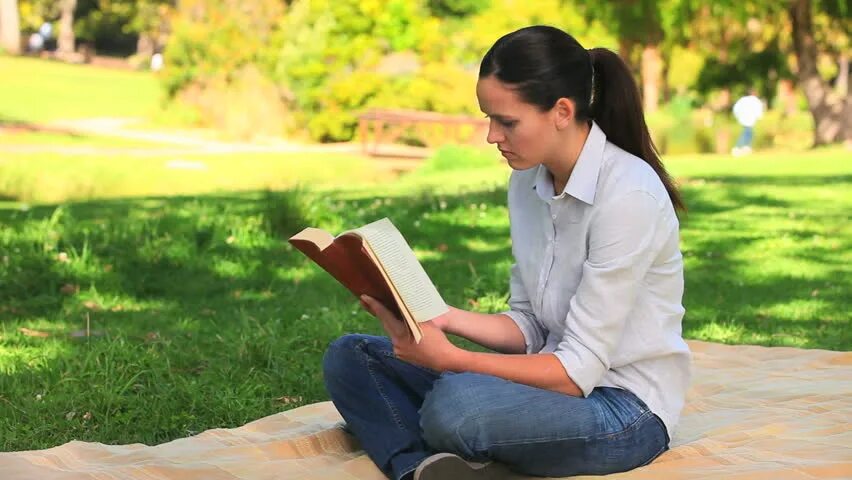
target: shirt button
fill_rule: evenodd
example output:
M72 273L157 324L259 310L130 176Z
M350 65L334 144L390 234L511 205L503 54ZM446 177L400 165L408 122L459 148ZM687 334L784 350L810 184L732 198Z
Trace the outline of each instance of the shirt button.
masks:
M558 215L554 213L553 215L552 213L552 219L555 220L556 220L557 216Z

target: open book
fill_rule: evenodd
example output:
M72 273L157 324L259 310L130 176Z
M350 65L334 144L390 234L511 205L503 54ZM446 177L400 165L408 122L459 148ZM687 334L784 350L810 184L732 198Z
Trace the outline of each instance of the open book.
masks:
M430 320L448 311L448 307L404 238L389 219L384 218L359 228L342 233L336 237L323 230L315 228L306 228L289 239L290 243L329 273L357 297L366 294L381 302L405 321L415 341L419 343L422 337L422 331L418 323Z

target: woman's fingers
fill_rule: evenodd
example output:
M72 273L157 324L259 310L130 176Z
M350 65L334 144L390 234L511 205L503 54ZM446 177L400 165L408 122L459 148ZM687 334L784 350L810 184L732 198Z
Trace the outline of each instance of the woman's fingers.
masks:
M365 308L376 316L381 322L385 330L393 341L404 340L408 337L408 332L406 327L400 319L380 302L364 294L361 298L362 304L365 304Z
M374 311L370 305L364 298L368 298L370 297L363 296L359 298L362 308L363 308L369 313L374 316L376 316L376 312Z

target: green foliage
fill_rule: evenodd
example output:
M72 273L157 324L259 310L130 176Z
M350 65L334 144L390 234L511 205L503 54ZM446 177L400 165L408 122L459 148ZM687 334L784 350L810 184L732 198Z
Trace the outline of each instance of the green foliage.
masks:
M492 168L499 163L498 157L492 149L486 149L454 145L448 145L438 149L413 172L409 175L414 176L425 176L441 172L457 172L467 170L473 170L487 168Z
M764 99L773 96L779 79L793 77L792 73L787 66L787 58L776 45L772 45L762 51L751 51L729 52L727 59L723 61L715 57L708 58L695 82L694 87L700 94L706 94L714 90L729 88L740 94L747 92L751 88L756 88Z
M436 2L397 0L295 0L270 30L269 41L261 45L245 40L227 24L216 24L214 16L200 27L199 18L180 16L175 25L175 32L167 50L165 84L170 94L207 86L211 76L231 74L251 62L280 87L280 96L292 118L286 124L304 127L315 140L331 141L352 140L358 113L369 107L391 107L422 109L448 113L472 113L477 111L474 96L475 66L485 49L503 32L529 24L554 22L597 44L601 37L611 41L600 24L592 27L570 7L554 0L532 4L519 4L505 0L484 4L480 2ZM443 14L466 17L474 26L441 19ZM214 1L195 0L211 9L226 8ZM242 46L231 56L229 49ZM193 11L182 5L182 11Z
M74 33L78 41L87 42L95 46L97 51L102 52L130 54L135 50L136 42L136 34L130 28L138 11L136 1L122 0L77 0L75 11Z
M692 88L702 72L706 58L694 50L675 45L671 50L669 56L669 64L673 66L668 68L666 81L669 87L676 92L684 92Z
M37 31L44 21L51 22L59 18L60 12L60 2L53 0L17 0L19 11L21 31L25 33Z
M270 62L267 44L274 35L282 12L281 4L276 0L260 0L246 4L224 0L187 0L180 2L180 7L173 21L173 33L164 54L168 68L164 70L163 82L169 96L174 97L183 89L194 83L202 87L215 80L230 81L232 76L247 64L269 69Z
M320 100L318 112L312 116L308 124L313 137L325 140L348 140L352 138L357 124L357 113L372 107L391 107L447 113L464 113L471 114L476 111L475 96L475 76L451 65L435 63L423 66L418 72L406 75L393 75L377 73L371 69L364 69L336 76L328 81L325 94Z
M347 140L353 137L356 114L376 98L396 98L402 84L407 83L416 70L400 77L375 71L383 59L396 52L410 52L419 61L416 51L422 37L421 24L425 11L421 3L401 0L391 0L387 2L349 0L332 2L296 0L284 20L274 43L280 48L272 73L275 79L289 91L294 106L301 115L298 123L306 123L312 137L321 140Z
M435 15L441 17L464 17L481 12L490 6L490 0L428 0L428 9Z

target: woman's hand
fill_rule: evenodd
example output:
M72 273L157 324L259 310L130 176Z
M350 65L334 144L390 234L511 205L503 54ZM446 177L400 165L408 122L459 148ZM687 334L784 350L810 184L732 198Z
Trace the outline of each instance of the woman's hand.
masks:
M420 343L415 343L403 320L399 318L378 301L364 294L361 298L362 306L369 312L378 318L392 341L395 355L402 360L440 372L455 369L465 351L450 342L440 327L432 321L419 323L424 335Z
M445 333L449 333L450 324L452 316L455 313L453 308L450 307L449 311L427 322L430 323Z

